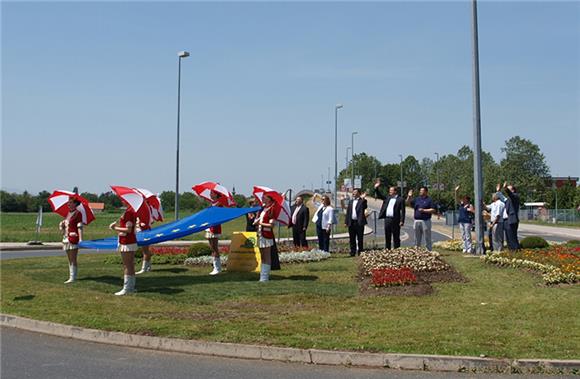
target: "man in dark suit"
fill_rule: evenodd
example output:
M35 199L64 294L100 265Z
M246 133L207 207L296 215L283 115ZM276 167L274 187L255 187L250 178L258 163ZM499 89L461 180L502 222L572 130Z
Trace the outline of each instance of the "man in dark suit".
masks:
M306 233L308 226L310 218L310 213L308 208L303 202L302 197L298 196L295 201L295 204L291 208L291 214L292 216L290 226L292 227L293 235L293 242L295 247L309 247L306 238Z
M506 234L508 241L508 247L512 250L516 250L520 248L517 234L519 225L519 216L520 200L519 195L515 186L511 185L507 185L506 181L503 186L508 196L507 200L505 202L505 209L508 216L507 221L507 225L504 221L504 226Z
M393 237L394 245L394 249L399 248L401 243L400 238L400 232L401 228L404 224L405 218L405 206L404 201L400 195L399 197L397 187L393 186L389 187L389 195L387 196L381 193L379 188L381 184L379 179L374 186L375 198L383 200L383 204L379 213L379 219L384 219L385 235L385 243L386 249L391 249L391 236Z
M363 238L364 236L364 227L367 223L365 212L367 208L367 203L366 199L362 198L360 189L354 189L352 193L352 198L348 203L345 221L346 226L348 227L350 243L350 256L360 255L364 248ZM358 249L357 246L357 241L358 243Z

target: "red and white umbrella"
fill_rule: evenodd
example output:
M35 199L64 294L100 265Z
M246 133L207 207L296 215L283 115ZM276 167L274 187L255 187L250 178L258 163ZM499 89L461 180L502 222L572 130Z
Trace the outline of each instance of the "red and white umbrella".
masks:
M207 181L193 186L192 189L198 196L203 198L207 200L213 204L213 200L211 197L211 193L212 191L222 196L216 201L221 205L225 207L231 207L236 205L232 194L223 186L218 183Z
M144 196L148 205L150 209L151 220L158 222L163 222L163 211L160 198L158 194L154 194L154 193L146 189L138 188L134 188L138 191Z
M135 212L141 221L145 223L149 223L151 216L149 207L147 203L146 198L142 193L137 190L133 188L121 186L111 186L113 191L121 200L124 204Z
M48 199L49 204L54 212L66 218L69 212L68 202L71 197L77 200L81 203L76 209L81 213L82 219L82 223L86 225L90 224L95 218L94 214L89 206L88 200L73 192L62 190L55 190L52 194Z
M275 190L268 187L262 186L254 186L253 194L261 205L263 205L263 197L266 195L270 196L274 201L275 204L274 209L275 219L281 223L287 225L289 224L291 219L291 215L289 203L285 200L283 195Z

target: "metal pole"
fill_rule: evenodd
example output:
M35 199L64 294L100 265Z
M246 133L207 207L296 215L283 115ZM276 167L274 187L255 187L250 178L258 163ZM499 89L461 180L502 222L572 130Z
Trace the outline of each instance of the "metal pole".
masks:
M476 212L475 216L476 248L476 254L484 254L484 233L483 226L482 203L483 196L481 150L481 128L480 105L479 67L478 36L477 13L477 0L472 0L472 28L473 70L473 124L474 146L474 174L475 208Z
M178 84L177 107L177 136L176 159L176 176L175 199L175 220L179 220L179 158L180 136L180 85L181 63L181 55L178 58Z
M400 191L401 191L400 195L403 199L404 198L403 191L403 169L402 165L403 161L403 158L401 154L399 154L400 160Z
M336 211L338 205L337 198L337 187L338 169L337 142L337 132L338 134L337 120L339 105L335 105L335 158L334 187L334 191L333 195L334 199L334 208Z
M352 188L354 191L355 170L354 151L354 135L358 133L359 132L352 132L351 135L351 149L352 163L351 161L352 167L351 166L352 171Z
M345 162L345 169L348 169L348 164L349 160L348 159L349 152L351 148L352 147L347 147L346 151Z

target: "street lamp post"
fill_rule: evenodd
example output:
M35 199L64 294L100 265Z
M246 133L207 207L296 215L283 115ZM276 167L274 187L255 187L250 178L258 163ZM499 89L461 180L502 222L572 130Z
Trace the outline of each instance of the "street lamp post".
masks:
M181 63L181 59L190 56L189 52L185 51L180 51L178 54L178 83L177 106L177 136L176 159L176 178L175 201L175 220L179 220L179 158L180 136L180 95Z
M403 197L403 169L402 165L403 161L403 157L400 153L399 155L400 159L400 192L401 190L400 196Z
M437 208L437 212L439 215L439 212L441 197L440 193L441 189L441 185L439 177L439 168L438 164L439 160L439 153L435 152L436 160L436 172L437 188L438 192L437 193L438 197L437 201L438 201Z
M477 4L476 0L472 0L472 63L473 71L472 75L473 85L473 124L474 146L474 179L475 201L475 210L476 254L484 254L484 238L482 206L483 195L481 149L481 127L480 104L479 66L478 37L477 14Z
M334 183L334 208L336 212L336 210L338 206L337 195L337 189L338 169L338 165L337 144L338 146L337 140L338 128L337 126L338 110L344 107L343 106L342 104L336 104L335 107L335 162Z
M354 135L359 134L356 131L351 133L351 144L352 168L352 187L353 191L355 187L354 185L355 175L355 170L354 151Z
M351 147L347 147L346 149L345 164L345 169L348 169L348 165L349 159L348 161L349 152L351 149Z

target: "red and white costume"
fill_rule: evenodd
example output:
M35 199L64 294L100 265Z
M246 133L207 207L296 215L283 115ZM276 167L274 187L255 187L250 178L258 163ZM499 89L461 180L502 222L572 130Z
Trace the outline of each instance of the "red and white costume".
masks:
M259 225L258 232L259 237L258 244L259 248L266 248L270 247L274 245L274 241L273 224L275 221L275 217L274 213L273 206L271 206L261 211L259 217L259 223L265 223L272 224L271 228Z
M131 228L132 230L130 233L122 232L119 233L118 249L119 252L132 252L137 251L138 248L136 235L135 230L137 222L137 218L136 213L132 210L128 208L125 212L121 217L118 225L122 228Z
M221 225L216 225L206 229L205 238L207 239L220 238L222 233L222 229ZM218 202L212 202L212 206L222 207L222 205Z
M78 249L78 244L80 241L80 230L83 226L82 219L82 213L75 209L74 211L69 212L64 222L63 250L73 250Z

